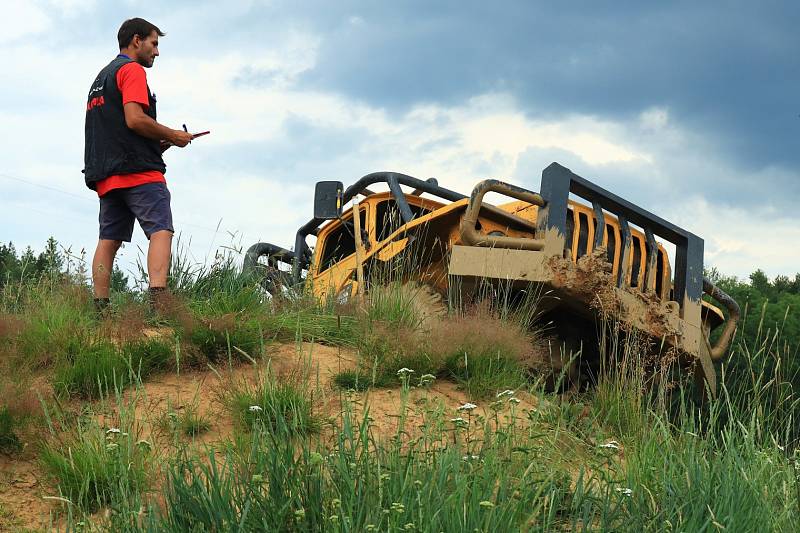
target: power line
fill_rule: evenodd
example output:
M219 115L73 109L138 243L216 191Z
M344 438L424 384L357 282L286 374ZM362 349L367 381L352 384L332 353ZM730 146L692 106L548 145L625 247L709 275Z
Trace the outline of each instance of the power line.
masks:
M76 194L54 187L38 183L14 176L9 175L4 173L0 173L0 177L24 183L33 186L53 191L62 194L71 196L79 199L87 201L92 201L85 196L80 195Z
M94 203L94 200L89 198L84 195L80 195L54 187L42 184L29 180L15 176L12 176L5 173L0 173L0 177L19 182L29 185L49 190L61 194L66 195L86 201ZM175 221L180 225L193 227L216 233L219 231L219 223L216 229L214 229L199 225L178 220Z

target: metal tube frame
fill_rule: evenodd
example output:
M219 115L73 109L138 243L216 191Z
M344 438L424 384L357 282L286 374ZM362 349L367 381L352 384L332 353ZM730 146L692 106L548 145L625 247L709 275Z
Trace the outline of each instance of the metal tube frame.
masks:
M376 172L364 176L345 190L342 201L344 205L357 195L363 193L372 194L368 187L376 183L384 183L388 185L393 198L397 203L403 221L408 224L413 218L413 214L400 185L414 188L413 194L417 195L427 193L448 201L455 201L467 198L463 194L441 187L434 178L423 180L399 173L391 172ZM311 257L311 251L305 239L310 235L316 235L325 219L313 218L298 229L295 238L294 252L290 252L292 261L292 281L297 284L301 281L301 272L310 265ZM251 250L264 243L258 243L249 249L246 263Z
M593 205L595 212L605 210L616 215L620 222L621 235L620 276L617 283L622 283L625 278L626 263L622 260L629 250L631 238L628 222L635 224L656 235L676 245L676 255L674 268L674 286L672 298L683 308L685 297L694 302L699 302L703 292L703 253L704 243L701 238L651 213L575 174L571 170L556 163L552 163L543 171L540 193L546 202L546 207L540 208L537 223L539 232L555 229L566 236L566 220L569 194L572 193L588 201ZM651 245L647 256L658 253L657 247ZM654 264L649 256L646 265ZM596 215L599 222L603 216Z

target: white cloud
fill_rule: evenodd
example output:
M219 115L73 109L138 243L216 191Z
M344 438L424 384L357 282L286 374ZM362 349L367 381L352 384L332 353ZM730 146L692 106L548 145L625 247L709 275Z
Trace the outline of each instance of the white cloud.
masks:
M0 5L6 20L13 22L6 25L0 35L0 45L4 45L18 40L27 37L41 33L51 27L52 22L43 9L36 5L30 2L24 2L8 1L4 0Z
M781 274L792 274L800 271L800 265L794 243L800 242L800 227L796 219L775 215L755 206L751 209L712 204L706 198L692 197L681 205L669 208L665 214L695 230L705 239L705 264L717 267L721 272L734 274L744 278L759 267L770 276Z
M93 10L97 3L96 0L47 0L43 3L46 8L53 8L59 11L61 15L70 18L76 17L85 12Z

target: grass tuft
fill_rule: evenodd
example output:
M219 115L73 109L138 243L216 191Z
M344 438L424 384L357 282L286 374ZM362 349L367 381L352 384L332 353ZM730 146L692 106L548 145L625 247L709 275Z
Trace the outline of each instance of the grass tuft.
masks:
M346 370L338 373L334 376L333 380L336 386L344 390L354 390L358 392L362 392L368 390L372 385L372 379L370 375L356 370Z
M149 443L137 440L131 429L110 428L105 429L93 422L85 424L80 423L76 429L65 437L59 437L57 441L44 444L40 453L40 462L46 473L54 479L62 496L84 511L92 512L108 504L121 503L149 488L151 453Z
M223 401L238 426L250 432L263 427L269 432L283 425L295 435L306 435L315 433L321 428L321 421L313 409L313 399L301 376L276 376L269 370L259 374L255 383L242 380L230 383L227 389L222 392Z
M17 418L10 411L7 406L0 406L0 453L7 454L14 454L22 450L22 444L16 432L18 422Z
M211 427L211 423L208 416L201 414L196 402L186 406L180 411L171 409L166 411L155 420L155 425L169 434L175 434L190 437L195 437L209 431Z
M57 393L64 395L73 395L90 399L101 398L116 387L121 388L136 382L156 371L168 368L173 362L172 347L162 339L154 338L124 345L121 349L107 341L99 341L86 345L73 345L64 356L61 365L56 368L54 375L54 387Z
M238 361L242 358L237 348L253 356L258 354L263 342L260 324L255 320L245 318L232 313L203 320L188 333L188 340L206 357L213 362L232 357Z

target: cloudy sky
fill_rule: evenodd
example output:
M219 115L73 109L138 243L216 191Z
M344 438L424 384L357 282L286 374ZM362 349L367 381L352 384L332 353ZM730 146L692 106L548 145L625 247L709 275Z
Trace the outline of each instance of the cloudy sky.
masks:
M185 149L165 153L176 228L191 260L206 262L220 246L246 247L260 240L291 246L296 227L310 218L314 181L337 178L347 184L372 171L393 170L423 178L436 177L442 185L467 193L475 182L488 177L507 180L537 191L542 170L553 160L704 238L706 264L742 278L760 266L771 276L800 272L800 30L800 4L793 2L661 2L311 1L245 0L144 3L80 0L0 1L6 23L0 35L0 123L4 131L0 152L0 240L40 250L51 234L75 254L93 252L97 231L97 198L82 183L85 96L97 72L116 54L116 32L124 19L139 15L167 32L148 80L159 101L159 122L213 132ZM147 241L137 226L133 242L122 251L121 265L129 270Z

